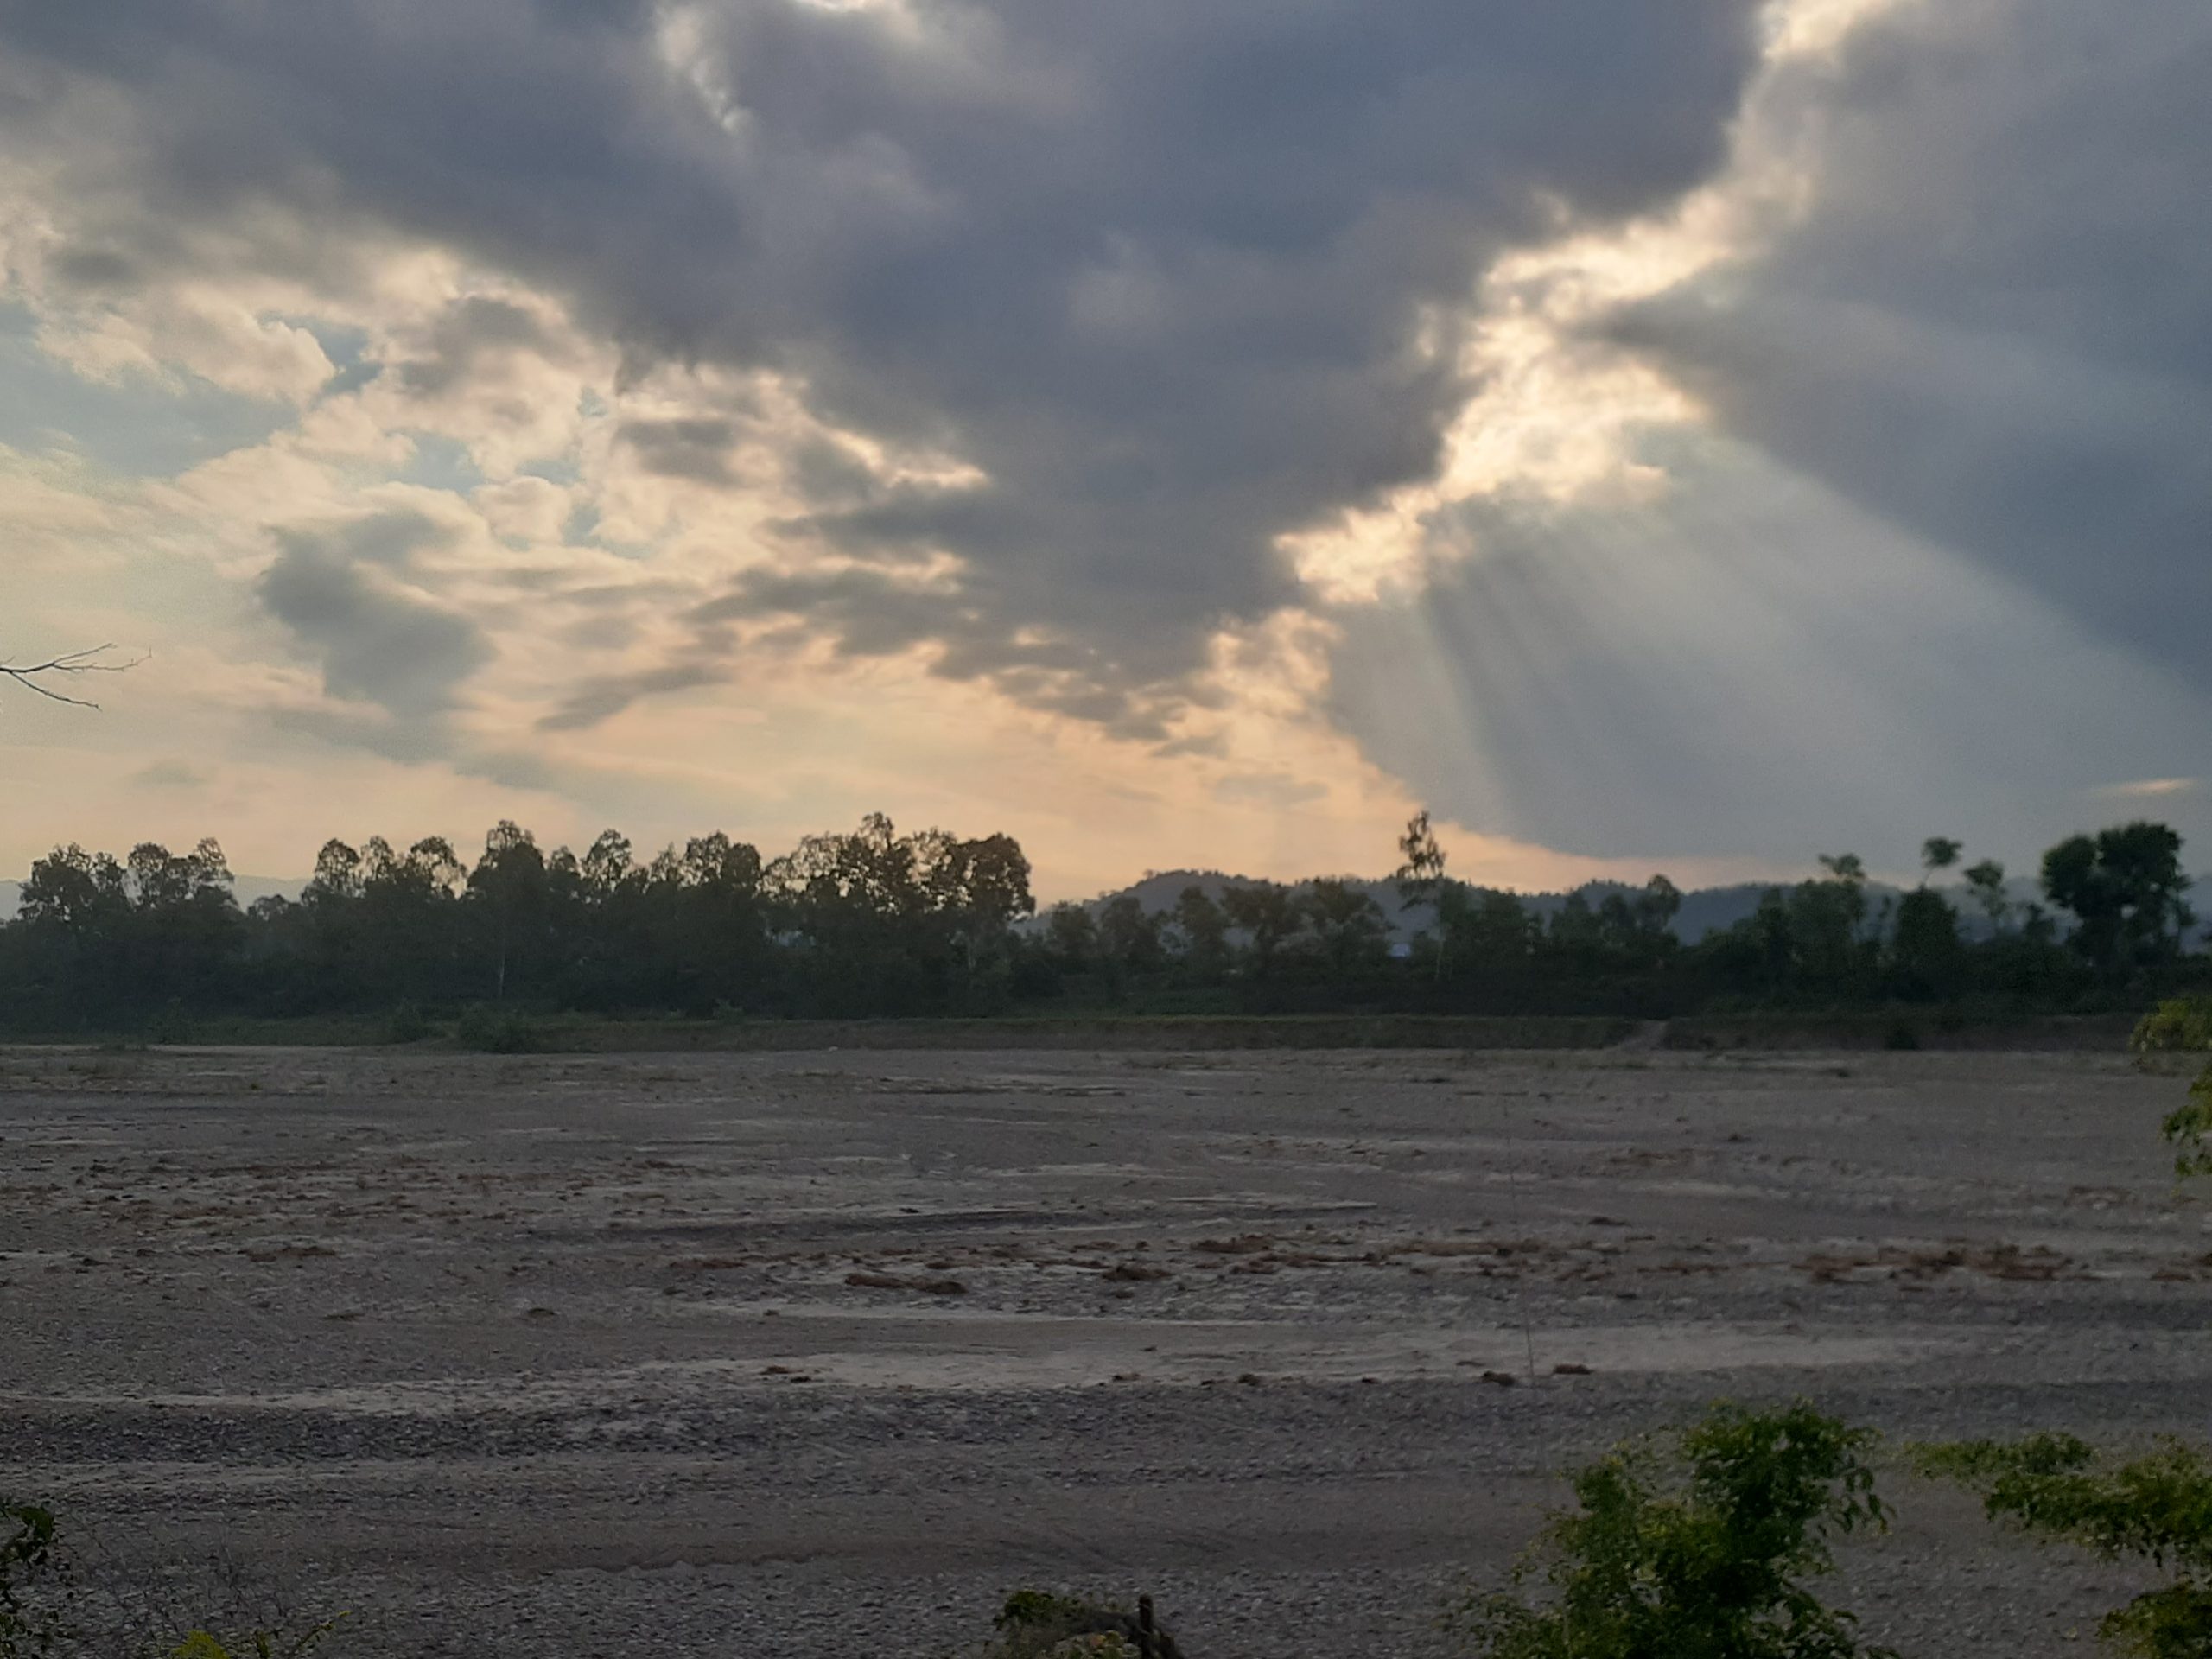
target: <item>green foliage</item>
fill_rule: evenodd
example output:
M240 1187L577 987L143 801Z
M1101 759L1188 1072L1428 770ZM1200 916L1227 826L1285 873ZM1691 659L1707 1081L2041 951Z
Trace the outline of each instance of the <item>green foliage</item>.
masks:
M983 1659L1140 1659L1147 1649L1138 1618L1123 1610L1046 1592L1024 1588L1011 1594L993 1622L1000 1638L986 1652ZM1179 1659L1179 1650L1171 1636L1154 1628L1148 1637L1152 1659Z
M2185 1178L2212 1173L2212 1065L2209 1065L2190 1087L2190 1099L2164 1119L2161 1128L2165 1141L2175 1148L2175 1166L2177 1175Z
M1888 976L1900 994L1916 998L1949 995L1959 987L1967 964L1955 911L1941 894L1924 887L1904 893L1897 904L1891 934Z
M1296 938L1306 918L1292 889L1271 884L1229 887L1223 891L1220 907L1230 925L1245 932L1247 970L1255 979L1266 980L1274 975L1286 944Z
M339 1619L325 1621L296 1635L257 1629L228 1643L203 1630L194 1630L171 1651L168 1659L306 1659L338 1628Z
M464 1011L455 1027L456 1039L464 1047L493 1054L518 1054L550 1052L554 1046L553 1033L544 1022L513 1010L476 1004Z
M2212 994L2164 1000L2139 1022L2132 1036L2132 1046L2139 1052L2164 1052L2212 1051Z
M54 1516L47 1508L0 1500L0 1659L62 1659L62 1656L98 1655L100 1659L307 1659L337 1630L344 1615L302 1629L265 1598L254 1598L251 1608L233 1567L219 1573L210 1582L211 1596L194 1612L204 1623L179 1638L141 1587L122 1583L124 1607L137 1606L116 1625L114 1605L97 1619L86 1610L95 1605L65 1551ZM245 1628L238 1635L219 1635L234 1618ZM88 1619L100 1625L96 1630L76 1627ZM157 1605L167 1605L166 1590Z
M1429 941L1434 976L1440 979L1446 961L1451 928L1445 904L1446 857L1434 835L1429 811L1424 808L1412 817L1397 842L1402 861L1393 874L1402 909L1422 903L1436 909L1438 925L1436 937Z
M1870 1431L1851 1428L1802 1403L1764 1413L1723 1404L1670 1443L1629 1442L1572 1478L1580 1510L1554 1516L1515 1572L1511 1589L1471 1599L1449 1621L1485 1659L1842 1659L1886 1653L1857 1643L1852 1615L1825 1606L1802 1583L1832 1570L1828 1535L1887 1526L1888 1510L1873 1491Z
M1090 1604L1049 1592L1022 1588L1011 1593L993 1621L994 1628L1001 1631L1046 1630L1081 1624L1098 1611Z
M1985 859L1962 872L1967 887L1985 917L1993 933L2004 934L2013 908L2006 887L2006 870L2002 861Z
M2189 884L2180 861L2181 836L2166 825L2140 821L2061 842L2044 855L2041 881L2047 898L2073 912L2080 923L2069 943L2082 957L2110 974L2166 957L2177 952L2182 933L2194 918L2183 897Z
M2212 1466L2198 1449L2171 1440L2144 1457L2115 1464L2073 1435L2045 1433L2008 1442L1982 1440L1914 1448L1915 1466L1932 1477L1953 1480L1980 1494L1989 1517L2009 1521L2032 1535L2083 1546L2107 1558L2139 1557L2174 1575L2174 1582L2139 1597L2107 1615L2100 1626L2107 1641L2151 1659L2204 1659L2212 1655Z
M53 1652L60 1635L54 1620L43 1615L33 1601L36 1588L57 1577L60 1565L55 1554L55 1524L54 1516L42 1507L0 1502L0 1659L22 1659Z
M2131 1042L2138 1052L2212 1051L2212 995L2164 1000L2138 1024ZM2163 1120L2163 1137L2175 1150L2175 1173L2183 1178L2212 1173L2212 1065L2208 1065L2191 1087L2189 1100Z
M518 823L495 824L473 861L447 840L327 842L299 899L264 898L241 912L221 848L208 841L181 855L149 842L121 858L67 846L36 861L23 885L19 918L0 925L0 1023L19 1035L226 1042L242 1020L353 1019L359 1036L418 1042L429 1028L417 1012L488 1004L518 1016L473 1015L464 1043L508 1053L546 1046L526 1020L575 1013L737 1020L986 1016L1047 1001L1148 1013L1585 1014L1656 1020L1700 1012L1958 1004L1999 1014L2096 1012L2212 983L2212 960L2184 952L2176 834L2160 824L2126 825L2055 847L2046 872L2053 897L2077 909L2070 935L2037 906L2016 915L1994 862L1961 869L1957 842L1935 836L1921 849L1930 871L1955 870L1967 885L1882 894L1854 855L1824 857L1818 878L1762 894L1755 914L1690 944L1675 932L1684 895L1664 877L1527 899L1452 880L1433 823L1418 814L1396 840L1398 926L1425 930L1404 955L1393 954L1390 918L1361 882L1239 883L1215 874L1174 898L1160 884L1090 906L1062 905L1033 928L1029 863L1012 838L904 831L874 814L850 832L809 836L780 858L717 831L645 853L611 830L580 850L543 847Z
M1389 942L1387 922L1376 901L1343 880L1323 879L1313 882L1301 900L1301 908L1311 931L1314 948L1329 978L1338 983L1353 982L1375 972L1384 961Z

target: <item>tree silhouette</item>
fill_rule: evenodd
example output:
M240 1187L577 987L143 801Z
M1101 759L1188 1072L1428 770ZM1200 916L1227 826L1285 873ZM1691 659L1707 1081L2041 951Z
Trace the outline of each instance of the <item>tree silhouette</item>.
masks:
M2187 944L2179 836L2162 824L2133 824L2060 843L2045 861L2046 890L2078 920L2064 939L2056 912L2007 905L2002 868L1987 860L1967 870L1965 895L1923 884L1876 906L1861 861L1831 855L1815 879L1765 891L1752 914L1689 942L1677 931L1684 895L1662 876L1638 889L1606 882L1532 900L1445 880L1438 890L1438 976L1427 958L1398 962L1370 884L1348 880L1185 886L1169 908L1139 889L1033 915L1027 858L1011 836L898 831L880 815L774 859L720 831L647 852L612 830L580 849L541 846L518 823L495 825L470 868L446 839L329 841L297 899L268 896L241 910L222 850L210 841L178 854L149 841L119 856L64 846L33 864L0 935L0 1031L174 1031L205 1015L383 1014L415 1034L503 999L510 1020L563 1010L716 1018L844 1018L999 1014L1047 996L1170 1014L1405 1011L1669 1018L1703 1009L1824 1009L1970 997L2055 1011L2098 1008L2212 986L2212 958ZM1959 927L1961 899L2001 925L1971 939Z
M1445 914L1446 857L1433 834L1430 812L1425 808L1409 820L1397 843L1403 860L1394 876L1402 910L1417 903L1427 903L1436 910L1438 925L1435 946L1434 976L1440 981L1444 972L1450 930Z
M1282 946L1300 931L1305 915L1292 890L1273 884L1226 887L1222 896L1222 908L1231 925L1243 931L1248 937L1248 951L1255 978L1264 980L1271 977Z
M1228 938L1230 922L1222 907L1198 886L1188 886L1179 893L1172 916L1185 971L1195 979L1208 982L1223 973L1229 957Z
M1993 934L2003 934L2012 906L2006 892L2006 868L2001 861L1986 859L1964 871L1964 876L1978 904L1988 919Z
M2080 922L2071 943L2086 959L2112 972L2172 955L2194 917L2183 898L2189 882L2180 863L2181 836L2166 825L2141 821L2063 841L2044 854L2041 882L2046 896L2074 914Z

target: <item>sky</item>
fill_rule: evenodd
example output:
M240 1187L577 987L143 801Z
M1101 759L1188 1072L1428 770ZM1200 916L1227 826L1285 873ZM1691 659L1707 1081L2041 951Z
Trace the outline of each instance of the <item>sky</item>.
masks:
M904 827L1017 835L1049 899L1185 866L1276 876L1388 869L1406 816L1432 808L1457 875L1532 888L1666 870L1687 883L1786 876L1846 849L1897 873L1937 833L2023 868L2065 833L2147 815L2174 823L2212 868L2212 15L2201 0L105 0L100 6L0 5L0 658L111 643L95 711L0 696L0 875L58 844L221 839L238 869L296 875L327 836L474 839L501 817L572 842L617 824L645 845L721 827L770 851L881 809Z

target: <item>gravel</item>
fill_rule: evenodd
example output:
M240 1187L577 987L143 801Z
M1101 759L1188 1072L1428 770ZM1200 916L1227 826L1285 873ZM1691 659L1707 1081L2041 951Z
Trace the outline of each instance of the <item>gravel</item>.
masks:
M1442 1654L1446 1599L1500 1574L1560 1491L1558 1471L1623 1435L1686 1420L1713 1399L1805 1396L1900 1440L2059 1427L2120 1441L2199 1428L2207 1377L2207 1215L2173 1185L2155 1132L2179 1084L2109 1056L939 1052L493 1058L383 1051L0 1052L0 1486L49 1497L118 1585L165 1571L170 1596L270 1591L307 1610L349 1611L332 1655L920 1656L972 1649L1007 1590L1033 1584L1127 1600L1148 1591L1197 1659ZM2075 1651L2137 1576L1989 1529L1967 1500L1891 1473L1898 1530L1847 1546L1835 1596L1905 1652L1959 1659Z

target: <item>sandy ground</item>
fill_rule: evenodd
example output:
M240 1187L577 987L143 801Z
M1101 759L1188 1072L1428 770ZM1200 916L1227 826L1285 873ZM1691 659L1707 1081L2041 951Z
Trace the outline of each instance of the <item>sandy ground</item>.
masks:
M1024 1583L1155 1595L1196 1659L1443 1653L1434 1615L1454 1586L1500 1573L1573 1462L1630 1431L1686 1419L1713 1398L1810 1397L1901 1438L2059 1426L2115 1439L2206 1427L2209 1212L2175 1191L2154 1132L2181 1086L2113 1057L918 1053L516 1058L204 1049L129 1055L0 1051L0 1486L47 1495L130 1572L228 1549L247 1578L348 1618L344 1653L463 1656L932 1656L972 1646L1005 1591ZM1849 1550L1838 1593L1879 1637L1929 1659L2084 1652L2127 1573L1992 1533L1969 1503L1895 1475L1899 1529Z

